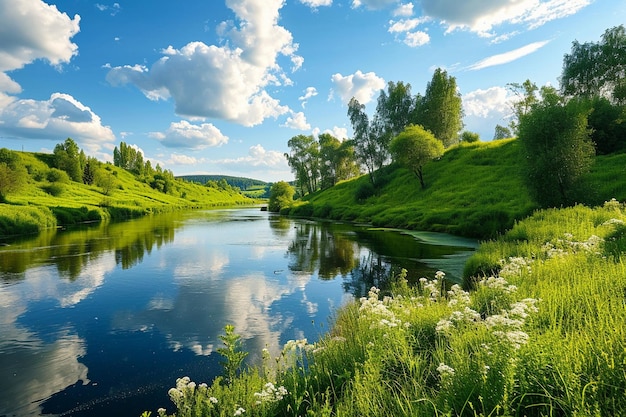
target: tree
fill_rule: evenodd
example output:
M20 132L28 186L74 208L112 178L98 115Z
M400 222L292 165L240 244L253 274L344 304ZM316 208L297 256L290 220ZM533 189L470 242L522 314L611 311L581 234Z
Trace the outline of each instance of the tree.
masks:
M443 155L444 147L441 141L436 138L432 133L426 130L421 126L417 125L413 125L408 127L393 139L390 145L390 149L394 159L396 161L410 170L416 175L420 182L421 188L424 189L425 185L423 173L423 166L428 162Z
M288 183L284 181L280 181L273 184L270 190L270 194L268 207L269 211L274 212L278 212L282 209L291 206L295 192L294 188Z
M120 146L114 148L113 155L114 165L131 172L137 175L141 175L144 171L145 167L143 155L140 151L127 144L124 142L120 142Z
M17 153L3 147L0 151L0 202L5 202L7 195L19 191L27 181L28 173L21 163L21 159Z
M601 97L596 97L588 100L582 100L590 107L590 112L588 118L588 122L591 132L591 138L595 146L597 154L606 155L622 150L626 147L626 106L611 103L607 98Z
M315 192L318 188L319 174L320 170L319 163L319 146L313 136L298 135L287 141L290 148L290 153L284 154L292 171L295 175L296 179L302 195Z
M480 137L478 133L473 132L469 131L463 131L461 135L461 142L468 143L480 142Z
M54 163L57 168L66 172L72 181L82 182L83 171L83 167L81 166L80 149L73 139L67 138L64 142L56 145L53 152L54 156Z
M445 148L458 143L459 137L459 133L463 126L462 120L463 114L461 93L458 90L455 77L449 76L446 71L439 68L434 71L432 79L427 85L424 97L417 96L416 100L415 109L413 117L413 123L422 126L427 130L431 131L436 138L442 141Z
M576 40L572 44L571 53L564 56L563 69L560 81L562 93L566 96L587 98L598 97L604 97L615 103L626 103L626 28L622 25L606 30L599 42L580 43Z
M388 149L384 146L385 140L381 140L380 136L382 133L381 125L374 124L370 125L368 117L364 110L365 106L361 104L353 97L348 104L348 113L353 129L354 136L352 141L355 151L355 155L358 162L365 167L369 175L370 181L374 186L376 183L376 171L384 166L385 161L388 159Z
M354 157L354 149L351 143L347 141L343 142L328 133L323 133L318 136L319 152L320 188L325 189L332 187L339 181L348 179L358 175L359 170Z
M374 123L380 126L379 129L388 141L403 131L405 127L409 125L411 116L414 106L414 100L411 96L411 85L401 82L395 83L390 81L387 87L387 91L381 90L378 98L375 119Z
M526 158L526 178L528 186L538 203L545 207L556 207L573 203L572 191L577 182L584 173L588 172L593 161L594 150L587 124L587 109L575 100L565 101L552 87L542 87L541 92L542 100L532 105L531 110L521 116L519 123L519 139L522 144Z
M512 92L515 98L512 102L512 107L514 118L509 124L512 131L516 133L518 132L518 126L520 118L529 112L530 112L534 105L538 103L539 99L537 95L539 91L539 89L536 84L527 79L522 84L518 83L511 83L507 84L507 88Z
M493 139L496 140L505 139L513 137L511 130L507 127L497 124L495 128L495 130Z

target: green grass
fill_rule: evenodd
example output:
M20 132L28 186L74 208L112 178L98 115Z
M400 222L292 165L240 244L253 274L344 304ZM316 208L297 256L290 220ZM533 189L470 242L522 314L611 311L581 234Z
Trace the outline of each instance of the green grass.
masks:
M432 279L421 278L417 286L409 287L404 275L394 277L391 289L372 289L367 297L339 309L329 333L313 345L300 341L290 341L276 358L269 358L266 351L262 365L244 370L229 383L220 378L207 385L197 385L186 379L170 394L176 406L175 416L230 416L240 408L252 416L289 416L300 415L341 416L626 416L626 310L623 305L626 288L626 266L621 258L626 248L626 206L613 200L595 209L582 206L540 211L516 224L512 230L481 246L475 257L493 262L488 267L498 273L487 277L477 268L467 281L474 289L468 293L457 286L448 289L441 274ZM284 393L276 397L262 392L267 383Z
M147 214L188 209L254 204L258 201L236 192L207 187L176 179L172 192L166 194L153 189L147 184L138 180L132 173L111 165L105 165L105 169L111 173L116 185L110 192L106 193L104 189L95 185L88 185L63 179L53 182L49 182L52 161L51 155L19 152L20 157L29 174L27 183L18 193L8 195L4 204L0 204L0 237L28 233L35 233L49 227L87 222L113 219L118 220L142 216Z
M465 144L448 149L440 160L432 161L423 168L427 188L422 190L417 178L407 170L393 166L384 169L384 185L368 198L360 200L356 197L369 181L367 176L341 183L330 189L307 196L286 213L297 216L327 218L337 220L370 223L376 226L445 232L463 236L481 238L493 238L511 228L515 222L528 216L537 208L524 184L520 143L515 139ZM597 157L591 173L586 176L579 191L585 198L582 203L597 204L610 199L626 200L626 154Z

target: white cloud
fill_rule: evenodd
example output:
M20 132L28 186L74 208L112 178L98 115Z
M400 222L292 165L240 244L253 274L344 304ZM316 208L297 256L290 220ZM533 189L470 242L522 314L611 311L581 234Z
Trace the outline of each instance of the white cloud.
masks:
M517 49L504 53L491 56L473 64L468 67L469 70L478 70L494 66L506 64L521 58L534 52L546 45L550 41L540 41L529 44Z
M264 89L271 85L290 85L291 81L278 64L277 58L282 55L290 58L295 71L304 61L295 54L299 46L294 43L290 32L278 25L279 11L284 4L284 0L227 0L226 5L234 11L240 22L238 27L232 22L223 22L218 28L221 34L229 39L224 46L207 45L201 42L192 42L177 50L171 46L162 51L164 56L149 69L142 66L124 66L112 68L106 76L111 85L134 84L150 99L174 99L177 114L192 117L210 117L228 120L247 126L253 126L261 123L268 117L277 117L290 111L287 106L283 106Z
M495 26L505 23L522 24L526 25L531 29L543 25L549 21L565 17L578 12L581 9L590 4L593 0L493 0L489 1L481 0L466 0L462 2L455 0L422 0L422 7L424 14L438 19L446 24L449 30L460 28L466 28L483 36L494 36L491 32Z
M20 0L19 2L11 1L0 1L0 71L4 72L21 68L37 59L46 59L53 65L58 65L69 61L78 52L78 46L69 40L79 32L80 16L76 15L72 20L67 14L59 12L56 6L47 4L40 0Z
M227 143L229 139L227 136L223 135L221 131L211 123L205 123L198 125L183 120L179 122L172 122L169 127L165 132L151 132L150 136L160 141L164 146L176 148L203 149L209 147L220 146Z
M385 87L385 81L373 72L363 73L359 70L353 74L346 76L337 73L332 75L331 79L334 85L333 92L339 95L341 101L347 104L353 96L362 104L366 104L372 100L375 94Z
M385 8L398 3L398 0L353 0L352 5L353 8L357 8L361 6L365 6L367 8L371 10L377 10Z
M411 47L417 47L425 45L430 42L430 36L425 32L419 31L414 32L410 32L406 34L404 41L405 44Z
M315 87L308 87L305 91L304 95L299 97L298 100L302 102L302 107L304 108L310 98L318 95L318 93Z
M402 4L397 7L391 14L395 17L408 17L413 15L414 6L413 3L405 3L407 4Z
M510 106L511 96L507 88L496 86L485 90L478 89L463 95L463 108L466 116L473 116L481 118L488 118L494 116L504 116L510 112Z
M292 116L287 118L286 124L281 125L281 127L287 127L292 129L305 131L306 130L310 130L311 128L310 124L307 121L305 116L303 112L299 112L295 113L292 113Z
M198 158L186 155L180 154L171 154L169 158L166 162L166 166L173 165L196 165L207 161L203 158Z
M68 94L53 93L49 100L40 101L29 99L14 99L3 108L0 108L0 133L10 137L63 140L68 137L72 137L78 144L86 148L90 153L94 153L101 149L107 142L112 142L116 139L110 127L102 125L101 119L89 108Z
M342 141L346 140L348 137L348 130L345 128L335 126L331 129L327 129L322 132L322 133L326 133L331 135L336 138ZM320 129L315 129L314 136L318 137L320 133Z
M332 0L299 0L300 2L301 3L315 9L322 6L331 6L332 4Z

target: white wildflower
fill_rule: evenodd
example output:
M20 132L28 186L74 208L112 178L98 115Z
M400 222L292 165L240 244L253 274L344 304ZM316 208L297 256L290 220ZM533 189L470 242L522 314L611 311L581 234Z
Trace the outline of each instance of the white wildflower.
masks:
M209 396L209 401L214 404L217 404L218 403L218 399L215 397L211 396L210 398Z
M235 410L234 415L235 416L239 416L245 413L246 410L244 408L240 407L239 408Z
M441 362L437 368L437 370L442 378L453 377L455 374L455 370L451 367Z

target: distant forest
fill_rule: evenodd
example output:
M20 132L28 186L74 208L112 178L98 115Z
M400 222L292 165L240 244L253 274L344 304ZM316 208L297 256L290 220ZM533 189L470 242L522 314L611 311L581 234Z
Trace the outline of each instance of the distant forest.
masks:
M176 177L186 181L199 183L201 184L205 184L209 181L219 182L221 180L225 180L231 187L237 187L243 191L254 189L264 188L269 184L264 181L241 177L237 177L221 175L185 175Z

